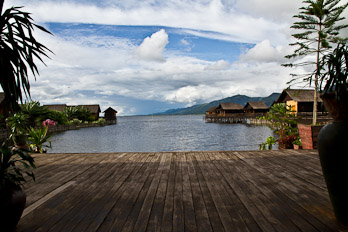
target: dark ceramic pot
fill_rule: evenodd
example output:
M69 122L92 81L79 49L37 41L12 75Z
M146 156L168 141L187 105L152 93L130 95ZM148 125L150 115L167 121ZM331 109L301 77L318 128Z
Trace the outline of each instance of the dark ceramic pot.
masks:
M27 145L28 137L28 135L15 135L14 137L13 135L13 140L15 144L15 145L19 146L23 146Z
M348 176L348 154L347 150L348 132L348 122L347 117L348 113L347 106L348 103L343 97L339 103L334 101L335 97L334 95L330 97L328 102L324 95L323 99L326 108L334 119L334 122L323 127L318 136L318 150L323 173L329 194L331 202L333 206L335 214L337 220L344 225L348 225L348 190L347 186Z
M339 96L339 98L336 97L335 93L330 93L322 95L321 97L323 100L324 105L327 110L331 116L335 121L347 121L348 119L348 92L345 92L345 93Z
M6 232L10 232L15 231L16 226L22 214L25 207L26 201L26 196L24 192L21 188L17 186L12 185L6 189L3 193L0 193L0 231Z

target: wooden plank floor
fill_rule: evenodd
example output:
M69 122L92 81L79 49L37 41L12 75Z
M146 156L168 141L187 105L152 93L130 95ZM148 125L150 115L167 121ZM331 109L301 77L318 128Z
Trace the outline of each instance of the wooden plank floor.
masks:
M305 151L283 150L281 151L182 152L154 153L117 153L95 154L45 154L36 156L36 182L30 181L24 186L27 196L27 205L16 231L226 231L345 231L335 221L332 209L321 172L317 151Z

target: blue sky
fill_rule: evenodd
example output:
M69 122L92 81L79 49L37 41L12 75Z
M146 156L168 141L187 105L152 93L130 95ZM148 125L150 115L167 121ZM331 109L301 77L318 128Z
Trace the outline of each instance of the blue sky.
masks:
M89 37L97 35L105 37L109 36L111 37L129 39L133 44L138 46L143 42L144 38L149 37L163 28L168 35L169 44L166 47L166 52L176 53L178 54L190 56L209 61L224 60L233 63L239 59L240 53L255 46L255 43L244 43L207 38L201 37L185 31L185 29L160 26L135 26L113 25L85 24L78 23L47 23L46 26L54 35L63 38L69 39L69 37ZM224 35L220 33L214 33L215 35ZM196 32L201 32L199 31L193 30Z
M292 41L290 27L293 21L292 15L296 14L301 6L301 0L165 0L99 0L5 0L5 7L16 6L24 6L25 10L31 12L35 21L52 32L53 36L37 31L35 36L55 53L45 60L46 66L39 64L40 76L35 80L31 79L31 97L43 104L100 104L103 111L110 106L114 108L122 115L150 114L176 108L189 106L239 94L254 96L267 96L274 92L279 92L287 86L286 82L290 80L289 73L304 73L303 69L291 70L280 66L285 62L284 56L290 53L292 48L287 45Z

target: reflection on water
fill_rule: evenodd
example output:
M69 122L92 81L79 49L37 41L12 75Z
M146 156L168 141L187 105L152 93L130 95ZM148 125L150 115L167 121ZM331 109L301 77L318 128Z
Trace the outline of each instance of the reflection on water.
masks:
M274 134L268 127L262 126L254 126L242 124L225 124L205 123L202 116L184 115L186 116L146 116L118 117L118 123L114 125L102 127L85 128L77 130L68 131L54 135L51 140L53 149L48 152L67 153L85 153L108 152L148 152L171 151L193 151L216 150L257 150L259 144L265 141L267 137Z

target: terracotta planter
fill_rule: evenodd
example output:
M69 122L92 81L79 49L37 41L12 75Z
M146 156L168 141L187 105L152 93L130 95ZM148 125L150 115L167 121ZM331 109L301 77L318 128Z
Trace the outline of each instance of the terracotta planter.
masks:
M300 135L302 145L303 149L317 149L318 147L317 142L317 138L320 131L323 126L314 126L302 124L298 124L299 135Z
M298 150L302 149L302 146L294 144L294 146L293 144L294 150Z
M0 231L15 231L16 226L19 221L25 207L26 201L26 196L24 192L20 187L16 186L12 186L8 188L7 187L6 191L0 194Z

